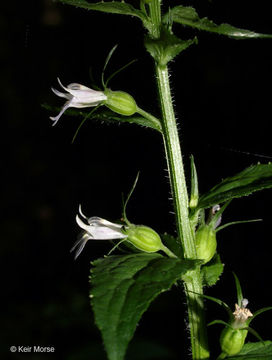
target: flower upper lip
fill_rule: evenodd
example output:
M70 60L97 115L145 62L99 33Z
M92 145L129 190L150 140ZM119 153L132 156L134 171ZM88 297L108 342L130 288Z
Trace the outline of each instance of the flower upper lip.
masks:
M88 224L81 220L79 216L77 214L76 219L76 221L79 226L86 231L89 236L89 239L103 240L118 239L126 238L127 236L122 231L123 225L112 223L106 220L99 217L92 217L88 219L87 220Z
M60 92L59 90L52 88L52 91L58 96L64 98L68 100L64 105L61 110L59 114L55 117L50 117L51 120L54 121L53 126L56 124L61 116L67 108L72 107L76 108L93 107L99 105L103 101L108 99L104 92L91 89L83 85L76 83L72 83L65 87L61 82L58 77L58 81L60 85L67 93Z

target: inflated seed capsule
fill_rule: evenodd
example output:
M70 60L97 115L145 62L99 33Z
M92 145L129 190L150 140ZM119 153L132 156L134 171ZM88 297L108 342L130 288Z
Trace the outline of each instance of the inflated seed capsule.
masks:
M145 252L151 253L156 252L163 249L164 247L161 241L160 237L154 230L149 227L141 225L136 225L130 224L128 229L126 230L127 240L137 248Z
M107 99L104 103L108 108L117 113L122 115L129 116L133 115L137 110L137 106L135 101L133 97L127 93L122 91L113 91L109 89L105 89L104 93L107 97Z
M222 332L220 338L220 342L221 348L223 353L227 354L229 356L237 354L240 352L244 344L248 332L246 329L240 330L242 329L234 329L229 327L225 327Z
M196 246L197 258L203 260L205 264L206 263L212 259L215 254L217 246L216 235L216 233L212 226L204 225L197 230L195 239L196 243Z
M240 306L237 304L235 304L235 311L233 312L233 316L232 320L229 325L224 328L221 334L220 339L220 343L223 354L225 354L229 356L237 354L240 352L245 342L248 331L245 327L247 327L248 318L252 317L253 315L250 310L246 308L248 301L247 299L242 299Z

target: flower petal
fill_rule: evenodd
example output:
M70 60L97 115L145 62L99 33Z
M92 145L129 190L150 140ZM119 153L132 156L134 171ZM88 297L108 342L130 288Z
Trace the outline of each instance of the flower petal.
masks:
M81 204L79 204L79 213L84 219L88 220L88 218L84 215L82 211Z
M69 92L67 87L64 86L61 82L59 78L57 78L58 82L62 88L68 92Z
M76 260L77 258L83 250L87 242L90 238L90 236L85 232L82 233L84 234L81 234L78 240L71 249L70 252L74 252L72 251L76 250L74 259Z
M90 236L90 238L97 240L102 240L123 239L127 237L121 230L122 226L123 225L116 224L109 222L108 221L98 217L93 217L89 219L88 220L89 225L85 224L80 218L77 214L76 219L76 221L79 226L87 232Z
M92 217L88 219L88 223L91 225L100 226L104 226L109 227L113 229L120 229L124 226L123 225L114 223L111 222L99 217Z
M53 88L50 89L58 96L63 98L70 99L72 98L72 95L68 93L63 93Z
M55 126L59 119L65 111L65 110L71 106L71 100L69 101L67 101L62 108L59 114L55 117L50 117L51 120L54 121L53 125L51 126Z
M89 90L72 90L68 89L68 92L78 100L78 102L85 103L85 104L89 103L90 104L95 102L102 101L107 99L107 97L102 91L98 91L86 88Z
M86 102L82 102L82 99L80 99L80 102L78 98L74 97L73 97L71 101L71 105L69 106L76 108L81 108L92 107L96 106L100 104L100 101L98 101L90 103L89 100L91 99L86 100Z
M76 221L79 226L80 227L91 235L92 238L91 232L89 231L91 231L90 226L86 224L82 221L78 215L76 215Z
M81 84L77 83L72 83L68 85L67 88L71 90L80 91L86 91L93 90ZM94 89L93 91L95 91Z

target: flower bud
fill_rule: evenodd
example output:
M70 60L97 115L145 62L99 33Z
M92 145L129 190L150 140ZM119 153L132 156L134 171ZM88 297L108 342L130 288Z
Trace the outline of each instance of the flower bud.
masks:
M230 327L225 327L222 332L220 338L220 343L223 354L224 353L230 356L234 355L240 352L244 344L248 332L246 329L240 330L242 329L234 329Z
M203 260L205 264L206 263L212 259L215 254L217 245L216 237L216 233L212 226L204 225L197 230L196 235L195 242L196 240L196 246L197 258Z
M127 240L140 250L150 253L156 252L163 249L164 247L161 241L160 237L154 230L149 227L141 225L134 225L130 224L129 228L126 231L126 235L128 236Z
M107 100L105 101L105 105L113 111L119 114L127 116L133 115L137 110L137 106L135 101L133 97L127 93L122 91L111 91L110 89L106 89L103 93L107 96Z

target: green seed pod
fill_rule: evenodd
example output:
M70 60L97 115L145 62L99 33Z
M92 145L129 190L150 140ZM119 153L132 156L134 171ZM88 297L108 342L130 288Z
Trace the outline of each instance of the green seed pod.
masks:
M133 97L127 93L126 93L122 91L112 91L109 89L105 89L104 93L107 97L107 99L104 104L113 111L117 113L122 115L129 116L133 115L137 110L137 106L135 101Z
M126 235L129 235L128 236L127 240L140 250L150 253L156 252L163 249L164 247L162 243L159 235L152 229L146 226L140 225L134 225L130 224L129 228L126 231Z
M212 226L204 225L199 228L196 233L196 239L195 237L196 244L197 258L203 260L205 264L206 263L212 259L215 254L217 245L216 237L216 233Z
M229 356L234 355L240 352L244 344L248 331L246 330L237 329L233 329L229 327L225 327L222 332L220 338L220 342L221 348L223 353L227 354Z

